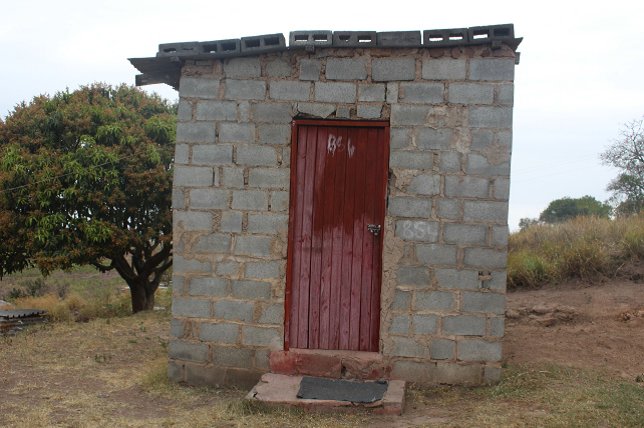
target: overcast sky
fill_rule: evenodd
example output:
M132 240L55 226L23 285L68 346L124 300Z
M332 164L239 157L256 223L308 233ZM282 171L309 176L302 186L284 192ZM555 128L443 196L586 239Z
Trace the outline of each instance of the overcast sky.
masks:
M514 1L490 1L414 2L398 0L392 2L336 1L242 1L146 0L74 1L21 0L4 2L0 19L0 116L5 117L16 104L43 93L52 94L67 87L72 90L95 81L132 84L137 73L126 58L155 56L159 43L186 41L206 41L282 32L288 40L289 30L418 30L514 23L516 36L525 38L518 50L522 53L515 77L514 138L509 224L515 230L521 217L535 217L553 200L564 196L579 197L587 194L602 200L609 198L604 188L617 172L600 164L597 155L618 137L623 123L644 116L644 23L644 2L619 0L607 2L555 1L526 2ZM177 93L164 84L145 88L175 100Z

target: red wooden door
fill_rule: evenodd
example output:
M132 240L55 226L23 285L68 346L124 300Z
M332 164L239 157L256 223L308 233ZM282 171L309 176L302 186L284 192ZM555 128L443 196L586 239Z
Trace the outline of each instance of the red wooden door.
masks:
M338 349L347 350L378 351L380 311L380 293L382 242L388 165L389 124L369 122L297 121L293 125L291 176L291 193L285 323L285 348Z

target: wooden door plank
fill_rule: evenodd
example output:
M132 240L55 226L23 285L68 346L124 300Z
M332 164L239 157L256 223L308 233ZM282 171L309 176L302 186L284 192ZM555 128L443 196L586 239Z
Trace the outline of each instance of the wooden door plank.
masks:
M340 130L341 146L336 156L341 156L346 159L344 204L344 209L342 215L342 231L343 237L341 277L340 310L340 349L345 350L349 349L350 318L351 312L350 300L351 286L351 276L353 252L353 241L352 237L354 218L355 176L356 161L354 157L348 157L346 148L348 137L348 130L345 128Z

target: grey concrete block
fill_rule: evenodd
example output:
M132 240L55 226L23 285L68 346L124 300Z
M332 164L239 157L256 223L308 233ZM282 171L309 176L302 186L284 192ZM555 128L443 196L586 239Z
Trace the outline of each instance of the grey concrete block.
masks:
M408 335L410 331L411 321L409 315L399 315L393 317L389 331L391 334Z
M184 336L185 332L184 323L182 320L172 319L170 323L170 333L173 338L180 338Z
M177 110L177 122L188 122L192 120L193 114L193 103L189 101L185 100L180 100Z
M390 197L388 211L389 215L401 217L413 217L428 218L431 214L432 201L428 199L424 199L413 197Z
M290 143L291 137L291 126L286 124L264 124L258 126L259 142L260 144L281 145L286 145Z
M490 146L494 143L494 137L495 133L493 131L486 129L473 129L470 134L472 139L471 140L471 144L470 146L471 150L476 151L484 152L488 150Z
M403 239L407 241L436 242L438 238L439 225L438 222L424 221L401 220L396 221L395 236Z
M217 263L216 268L216 274L225 277L237 277L239 276L241 264L239 262L232 260L224 260L226 261L221 261Z
M467 248L465 251L464 262L465 266L495 268L505 268L507 263L507 251L501 250L482 248Z
M288 225L288 216L279 214L259 214L249 213L248 218L248 233L259 233L275 235L275 234L287 231Z
M487 106L485 107L471 107L469 113L469 125L473 128L506 128L508 129L512 127L512 107L495 107Z
M412 143L413 139L413 132L412 128L404 127L400 128L390 128L390 147L393 149L405 149L410 147Z
M276 103L272 102L270 103L257 103L252 105L251 108L252 117L254 122L263 123L276 123L289 124L291 121L293 116L291 103Z
M424 175L418 175L413 178L410 183L408 189L409 193L414 193L420 195L434 196L440 193L440 175Z
M326 118L332 114L336 111L336 107L334 104L312 103L297 103L297 111L300 113L311 116L323 118Z
M430 345L430 355L431 359L439 360L443 360L450 359L454 358L456 343L455 341L447 339L439 339L432 339Z
M391 126L408 126L423 125L427 122L431 107L427 106L416 105L398 104L393 104L391 107Z
M398 268L396 272L397 284L404 285L412 285L418 288L426 288L430 286L430 278L429 269L425 267L404 266L399 268Z
M357 48L364 47L373 47L377 46L377 36L375 31L333 31L333 46L342 47L353 47Z
M399 87L399 101L406 103L433 104L444 103L444 87L443 83L422 83L414 82L412 83L401 83Z
M222 143L233 143L242 142L249 143L255 141L255 128L254 124L244 123L223 122L219 124L219 141Z
M236 80L226 79L224 83L225 87L224 98L230 100L264 100L266 97L266 85L264 81L254 80Z
M494 226L492 230L492 245L499 247L506 247L508 244L509 231L507 226Z
M485 385L494 385L499 383L501 379L503 369L500 367L484 366L483 381Z
M289 77L292 75L293 71L292 67L290 63L280 58L268 62L266 65L266 75L269 77Z
M232 280L232 292L234 297L242 299L251 299L255 300L260 299L269 299L271 296L271 286L270 282L245 280Z
M263 261L261 262L246 262L244 268L244 272L245 278L256 279L279 278L281 274L281 268L283 263L276 261Z
M416 62L415 58L374 58L372 61L372 81L403 81L414 80L416 75Z
M467 221L482 221L495 223L503 225L507 224L508 202L477 201L464 201L464 219Z
M222 232L232 232L237 233L241 232L242 228L242 213L234 211L223 211L222 214L219 229Z
M237 147L236 162L238 165L259 166L277 166L277 154L274 147L261 145L241 145Z
M295 101L305 101L309 100L311 84L307 82L283 81L276 81L270 83L269 91L271 99Z
M504 317L493 317L488 319L489 328L488 331L488 335L494 337L503 337L505 329Z
M327 80L363 80L367 78L367 60L364 58L327 58L325 73Z
M216 138L215 133L215 127L213 123L193 122L178 122L176 130L176 143L214 143Z
M192 250L197 253L229 253L231 246L231 239L229 235L225 234L220 234L211 234L200 237L193 246Z
M180 340L171 340L168 346L168 354L170 358L198 362L206 362L208 355L208 346L202 343L193 343Z
M224 323L218 322L220 323L202 323L200 326L200 332L199 336L201 340L217 343L223 343L234 344L239 342L240 332L240 327L235 324Z
M497 97L497 103L501 105L512 106L514 103L514 84L502 84L498 86L497 92L498 90Z
M176 144L175 149L175 165L180 164L186 164L189 162L189 158L190 146L186 144Z
M262 309L260 317L258 322L262 324L266 324L283 325L284 321L284 303L278 303L276 304L271 304L267 305Z
M252 322L255 308L254 304L250 302L233 300L219 300L214 303L214 317L217 318L233 321Z
M377 102L381 102L385 101L385 92L386 88L385 84L373 84L359 83L358 86L358 101Z
M492 84L474 83L450 83L448 90L448 101L451 103L472 105L483 104L492 104L494 101L494 87Z
M289 192L283 191L273 191L271 193L270 210L274 212L287 212L289 207Z
M301 59L299 66L299 79L309 81L315 81L319 80L321 71L321 63L319 60L311 59Z
M378 119L381 117L382 109L382 104L358 104L356 113L359 118L370 119Z
M189 295L194 296L226 296L228 292L228 281L224 279L215 277L194 277L190 280L189 291Z
M397 82L390 82L386 84L386 99L387 103L393 104L398 102L399 88L399 83Z
M228 167L222 169L222 182L224 187L229 188L244 188L244 175L243 168Z
M229 191L210 188L200 188L198 189L191 189L189 194L190 196L190 206L193 208L205 208L226 209L229 205Z
M422 78L426 80L464 80L466 76L467 66L467 59L437 58L431 58L422 61Z
M234 251L235 255L246 255L258 257L265 257L270 255L271 253L272 238L264 236L237 236Z
M418 132L417 145L420 148L426 150L447 150L451 149L451 143L453 136L453 130L446 128L420 128Z
M394 168L407 169L427 170L431 170L433 166L433 159L431 153L414 151L410 151L392 150L390 156L390 167Z
M486 319L483 317L464 315L460 315L456 316L450 316L442 318L443 333L447 335L469 335L482 336L485 334L486 324Z
M172 193L172 208L176 210L184 209L185 207L185 195L182 189L174 187Z
M223 101L205 100L197 102L196 111L196 120L220 121L225 120L237 120L237 103L233 101Z
M339 105L336 110L336 118L339 119L350 119L351 117L351 108L352 107Z
M220 81L217 79L213 79L202 77L184 76L181 77L179 91L180 97L200 98L209 99L207 98L213 99L218 97Z
M427 48L440 47L462 46L468 43L468 28L452 28L450 29L441 29L423 30L423 46Z
M255 358L254 350L245 348L228 347L222 346L218 346L213 348L213 361L215 365L226 367L252 367L254 364L254 356Z
M356 101L357 91L357 86L355 83L341 82L315 82L315 100L323 102L344 103L352 103Z
M432 334L436 332L437 328L438 320L437 316L433 315L413 315L413 334Z
M457 261L456 256L456 245L432 244L416 244L416 256L420 262L430 266L439 265L456 265Z
M494 198L506 201L509 199L510 187L510 180L506 178L499 177L494 179L493 194Z
M438 291L416 291L413 307L414 310L452 310L455 306L455 301L454 294L450 292Z
M252 168L249 173L249 179L248 183L250 187L269 188L288 188L290 180L290 171L285 169Z
M411 304L411 299L412 293L407 291L399 290L395 290L394 295L394 299L392 303L392 309L395 310L406 310L404 311L410 310Z
M175 210L173 214L173 229L176 231L210 231L212 228L212 215L206 212L192 211L177 211ZM175 268L176 270L176 263Z
M180 298L174 297L172 304L172 313L173 317L186 317L207 318L211 316L210 307L210 301L188 298Z
M236 210L268 210L268 195L265 191L243 190L235 190L233 193L232 208Z
M469 79L483 81L500 81L513 80L514 76L515 62L514 58L472 58L469 62Z
M437 207L438 217L442 219L458 220L462 220L463 214L462 201L457 200L445 199L439 199L437 202Z
M487 227L484 225L454 224L446 224L444 227L444 241L447 243L460 244L458 245L469 244L476 244L485 245L487 240L486 241Z
M500 315L504 313L506 300L505 295L501 294L485 292L463 292L462 297L462 310L465 312L474 312L491 313Z
M459 341L458 340L457 354L457 358L462 361L472 362L473 361L480 361L493 362L501 360L501 342L490 342L479 339L464 339Z
M427 358L429 355L429 350L425 340L418 340L402 337L393 337L391 340L393 348L390 354L393 356L409 357L422 358Z
M277 328L265 327L244 326L242 330L242 342L244 345L255 346L268 346L274 348L274 349L281 348L281 344L283 343L281 330Z
M233 150L231 145L223 144L218 144L216 145L194 145L192 148L192 164L203 165L219 165L232 163L232 156Z
M479 279L478 271L474 270L441 269L435 269L435 277L440 288L449 289L456 289L475 290L479 289L481 283Z
M260 35L256 36L244 37L241 38L241 52L247 55L255 54L255 55L272 52L286 50L286 42L283 34L279 33L274 34Z
M260 77L261 73L261 65L258 57L240 57L224 60L224 72L227 77L236 79Z
M389 32L378 32L376 38L378 47L421 47L422 39L420 31L391 31Z
M289 47L293 48L298 46L303 47L309 46L318 47L330 47L332 44L332 32L328 30L305 30L303 31L293 31L289 33Z
M184 166L175 166L173 184L175 186L212 186L214 174L212 168L206 167Z
M509 176L510 172L509 153L506 159L495 162L491 162L485 156L473 153L469 153L467 159L466 171L468 174L492 177L493 176Z
M446 173L457 173L462 172L462 154L455 151L440 151L439 154L439 168L441 172Z

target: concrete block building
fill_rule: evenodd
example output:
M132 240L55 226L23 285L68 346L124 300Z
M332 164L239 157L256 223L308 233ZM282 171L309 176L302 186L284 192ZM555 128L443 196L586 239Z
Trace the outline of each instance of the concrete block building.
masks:
M482 384L499 380L504 320L514 70L519 58L512 24L469 28L402 32L298 31L290 33L288 46L282 33L217 41L162 44L155 57L130 60L140 71L136 84L167 83L179 90L173 203L174 252L172 341L169 346L169 378L197 385L226 384L253 385L264 372L304 373L334 377L399 379L429 384Z

